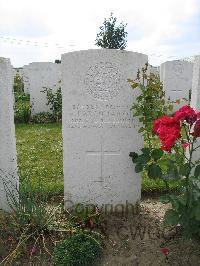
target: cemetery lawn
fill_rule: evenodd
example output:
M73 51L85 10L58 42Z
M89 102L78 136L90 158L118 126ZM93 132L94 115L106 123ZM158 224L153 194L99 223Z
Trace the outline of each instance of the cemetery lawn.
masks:
M31 181L33 187L37 190L39 182L42 185L44 192L56 194L59 193L63 193L64 184L63 183L63 174L62 147L62 143L61 124L55 124L17 124L16 127L17 152L18 156L18 169L20 178L26 178Z
M41 184L45 192L55 195L58 194L63 194L64 187L63 174L63 168L62 139L61 124L57 123L52 124L17 124L16 127L17 151L18 155L18 160L19 174L21 178L26 178L31 181L33 186L37 191L38 184ZM166 191L165 183L160 179L154 180L150 179L144 175L142 185L142 192L145 194L153 194L162 193ZM172 181L169 186L171 190L176 190L179 186L177 181Z

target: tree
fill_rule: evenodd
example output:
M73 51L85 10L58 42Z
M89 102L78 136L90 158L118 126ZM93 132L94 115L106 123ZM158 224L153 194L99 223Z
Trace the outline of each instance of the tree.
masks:
M95 41L97 42L94 44L103 48L114 49L118 49L122 50L126 48L126 44L127 42L126 38L128 33L125 31L125 27L128 25L121 22L118 26L116 25L117 19L116 17L113 17L113 13L112 12L109 19L104 18L103 26L100 27L100 32L98 33Z

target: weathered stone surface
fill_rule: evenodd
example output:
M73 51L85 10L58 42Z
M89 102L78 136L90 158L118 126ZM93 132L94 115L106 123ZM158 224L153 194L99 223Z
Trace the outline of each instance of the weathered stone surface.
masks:
M130 52L106 49L100 49L96 50L91 50L75 52L62 55L62 75L63 111L63 137L64 159L65 195L65 202L66 206L76 203L95 204L99 205L106 204L124 204L127 202L134 203L140 198L141 190L141 178L139 174L135 173L133 164L128 154L132 151L139 151L143 146L143 140L141 136L138 132L138 121L132 116L131 107L135 97L135 93L127 82L128 78L136 78L138 68L142 68L147 61L147 56L142 54Z
M189 99L189 91L192 87L192 83L193 63L191 62L183 61L179 60L175 60L173 61L169 61L162 64L161 63L160 70L160 76L166 95L166 99L170 99L171 101L175 101L178 99L184 98ZM184 104L176 105L175 110L179 108L182 105L187 103L182 103Z
M54 92L60 87L61 75L61 64L57 64L49 62L40 62L36 63L31 63L28 68L29 75L30 92L31 114L33 115L42 112L50 112L50 108L46 105L47 101L46 93L41 92L44 91L46 87L47 88L51 88Z
M194 64L193 69L193 74L192 89L191 106L192 107L197 111L200 111L200 56L195 56L193 59ZM193 160L195 161L200 159L200 154L199 149L194 153ZM196 147L200 145L200 141L197 139Z
M5 211L10 211L8 200L11 204L11 197L9 197L11 191L13 196L17 199L18 183L17 169L16 152L16 148L15 131L14 122L13 99L13 87L12 89L13 81L13 71L9 59L0 58L0 148L0 209L3 209Z
M194 61L193 72L192 89L191 106L198 110L200 110L200 56L195 56Z
M22 76L24 84L24 92L28 94L30 94L30 75L29 68L30 70L30 65L24 65L22 71Z

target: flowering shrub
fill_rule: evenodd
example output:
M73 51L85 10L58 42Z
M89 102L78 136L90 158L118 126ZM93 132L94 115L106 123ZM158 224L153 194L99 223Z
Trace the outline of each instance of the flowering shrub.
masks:
M153 123L153 131L159 138L161 146L154 154L148 154L148 149L145 154L145 149L142 150L143 154L139 155L135 153L132 153L133 162L136 163L136 170L140 171L139 166L146 164L145 167L148 172L150 177L159 177L168 182L169 178L180 179L182 189L180 194L170 194L161 198L164 203L172 202L172 209L168 210L165 215L165 223L169 225L180 225L183 232L183 236L189 238L193 236L200 237L200 160L195 160L196 152L200 146L197 145L198 138L200 137L200 113L195 111L194 109L187 105L182 107L171 117L165 115L157 119ZM180 151L182 151L182 156L184 156L184 160L183 164L177 163L176 157L178 161ZM162 153L166 153L173 158L168 157L168 160L163 160Z
M137 75L137 79L133 80L129 79L128 81L132 88L132 89L137 90L138 94L140 94L136 97L136 101L133 104L132 108L133 112L133 116L137 117L140 122L141 126L138 133L142 133L145 141L148 148L154 149L155 144L154 137L152 133L153 121L157 118L163 115L168 111L173 111L173 105L169 102L165 100L165 93L163 89L163 86L160 80L159 76L152 74L153 73L148 74L148 70L149 66L147 62L142 70L138 70Z

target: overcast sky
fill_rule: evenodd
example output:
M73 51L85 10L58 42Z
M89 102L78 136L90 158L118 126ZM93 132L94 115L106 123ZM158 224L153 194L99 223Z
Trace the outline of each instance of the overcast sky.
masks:
M105 18L109 17L112 11L119 21L127 22L128 42L127 50L148 54L150 63L154 65L158 65L163 62L193 55L200 54L200 0L122 0L74 0L70 1L66 0L0 0L0 56L10 58L13 66L19 67L32 62L53 61L60 58L61 54L71 51L83 49L96 48L94 44L97 33Z

